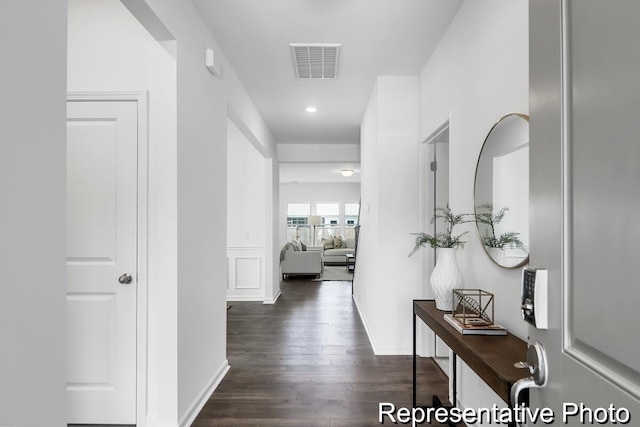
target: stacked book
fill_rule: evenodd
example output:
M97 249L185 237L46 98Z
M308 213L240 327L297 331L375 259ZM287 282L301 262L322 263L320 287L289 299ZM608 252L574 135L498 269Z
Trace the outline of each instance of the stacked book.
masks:
M473 318L465 317L463 323L463 318L452 314L445 314L444 319L459 332L464 335L507 335L507 330L503 327L497 324L488 322L482 318L478 317L471 317Z

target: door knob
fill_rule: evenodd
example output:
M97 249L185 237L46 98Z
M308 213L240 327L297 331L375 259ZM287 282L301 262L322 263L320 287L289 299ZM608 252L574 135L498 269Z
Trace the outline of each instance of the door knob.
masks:
M534 370L534 366L526 362L521 361L519 362L514 363L514 367L521 369L528 369L530 372L532 374Z
M131 275L126 273L122 275L121 275L118 280L120 284L129 284L131 283L133 279Z
M519 394L525 389L530 388L542 387L546 385L547 381L547 367L546 354L543 347L539 342L536 342L528 345L527 362L518 362L514 364L515 368L527 368L532 375L529 377L520 379L514 383L511 389L511 404L515 407L518 403Z

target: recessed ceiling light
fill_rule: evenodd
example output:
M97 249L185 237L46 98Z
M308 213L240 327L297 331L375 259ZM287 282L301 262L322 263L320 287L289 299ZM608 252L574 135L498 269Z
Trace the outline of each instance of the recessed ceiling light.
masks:
M307 106L305 110L309 113L313 113L317 112L317 107L313 106Z
M344 169L340 171L340 172L343 177L347 178L351 177L354 173L354 170L348 169Z

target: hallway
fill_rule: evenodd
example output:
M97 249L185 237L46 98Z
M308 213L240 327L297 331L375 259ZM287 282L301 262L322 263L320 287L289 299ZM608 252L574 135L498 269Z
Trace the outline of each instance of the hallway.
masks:
M389 402L406 407L411 407L411 356L374 356L351 294L351 282L316 282L300 279L281 282L282 295L274 306L255 302L231 302L228 312L228 358L231 369L195 421L192 427L223 426L296 426L351 427L380 425L377 420L378 402ZM429 402L432 394L437 394L443 402L447 400L448 379L431 359L421 359L419 363L420 401Z

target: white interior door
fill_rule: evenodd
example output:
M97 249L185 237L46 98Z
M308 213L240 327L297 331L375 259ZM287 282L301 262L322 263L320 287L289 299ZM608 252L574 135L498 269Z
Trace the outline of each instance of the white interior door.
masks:
M137 106L135 102L116 102L68 101L67 106L67 250L67 333L68 355L67 374L68 422L72 424L136 424L136 325L137 215Z
M639 257L640 167L640 87L637 82L640 71L640 24L640 3L633 1L608 2L600 0L563 0L562 10L551 2L531 2L531 81L532 85L531 136L532 265L549 269L549 331L531 329L531 339L540 341L547 350L549 373L547 387L531 391L531 406L553 408L557 424L579 425L614 424L638 425L640 414L640 373L638 311L640 292L637 269ZM630 416L630 423L623 422Z

